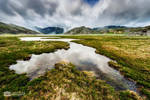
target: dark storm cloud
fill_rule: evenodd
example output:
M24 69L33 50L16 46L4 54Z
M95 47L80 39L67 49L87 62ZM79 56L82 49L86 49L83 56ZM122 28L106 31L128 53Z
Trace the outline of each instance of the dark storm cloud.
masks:
M29 8L26 10L30 10L28 9L32 10L39 15L43 17L43 16L48 15L52 16L56 11L58 5L57 2L53 2L46 0L27 0L26 3L25 8Z
M44 6L43 1L45 0L27 0L26 8L28 8L35 11L36 13L43 16L44 15L45 15L48 9Z
M148 0L106 0L104 1L108 1L108 5L109 5L105 10L104 8L103 15L100 14L100 18L102 16L106 16L110 17L114 20L116 21L119 20L124 20L123 24L124 23L127 23L133 21L147 21L144 19L150 20L150 5L149 7L150 1Z
M27 8L33 10L35 11L33 12L35 12L41 16L44 16L48 14L51 15L55 14L53 13L57 11L56 10L57 6L58 6L56 2L49 2L45 0L27 0L27 3L25 8ZM49 6L46 6L47 5Z
M15 15L15 14L12 8L11 7L9 0L0 0L0 11L11 16L11 15Z
M19 7L15 5L11 5L11 9L13 10L13 13L16 13L20 15L24 18L29 18L27 13L27 9L23 7Z
M22 1L18 0L14 0L14 2L20 3L22 5L20 6L16 5L18 4L13 3L13 1L11 0L1 0L0 3L0 12L2 12L6 14L12 16L16 16L14 15L18 14L23 17L28 17L26 18L32 17L32 14L30 14L26 13L30 10L34 11L37 14L43 17L43 16L48 15L53 15L56 11L57 5L58 7L57 3L53 2L49 2L45 0L28 0ZM47 5L49 6L46 6Z
M130 23L133 23L137 25L140 23L143 23L150 22L150 0L94 0L95 2L88 0L0 0L0 19L3 20L14 23L18 21L19 24L19 22L23 25L29 25L30 23L30 26L39 25L43 26L44 25L61 25L74 27L79 26L85 25L86 26L92 26L90 27L96 26L100 26L112 24L127 25ZM91 6L92 2L95 5Z
M51 8L48 9L48 13L52 16L56 11L58 5L56 4L58 3L50 3L49 6Z

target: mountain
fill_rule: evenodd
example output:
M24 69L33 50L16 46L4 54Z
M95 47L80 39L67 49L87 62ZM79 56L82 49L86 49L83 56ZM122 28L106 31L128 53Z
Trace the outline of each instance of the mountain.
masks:
M109 29L113 29L124 28L128 28L125 26L121 26L109 25L110 26L105 26L104 28Z
M0 34L6 34L4 33L13 34L39 34L39 33L29 29L15 25L11 24L8 24L0 22Z
M42 33L47 34L60 34L64 33L64 29L59 27L49 27L43 28L35 27L36 29L37 30Z
M119 26L111 25L110 26L100 27L93 28L89 28L84 26L75 28L70 30L71 31L69 31L64 34L98 34L105 33L109 33L110 29L112 32L122 31L128 27L123 26Z
M72 35L77 34L91 34L96 33L96 31L90 28L83 26L82 27L78 27L70 30L71 31L69 31L64 34L74 34Z
M140 27L133 27L119 26L111 25L109 26L99 27L93 28L89 28L84 26L75 28L70 30L71 31L69 31L64 34L74 34L72 35L81 34L122 34L137 35L145 35L150 36L150 26Z
M92 29L98 32L99 33L106 34L110 33L108 34L122 34L126 33L130 31L131 27L122 26L112 25L107 25L109 26L100 27L96 27Z
M120 29L129 28L125 26L120 26L112 25L108 25L110 26L98 27L93 28L93 30L98 30L96 31L103 30L116 29Z
M139 27L134 28L132 27L120 26L110 25L108 26L101 27L89 28L84 26L75 28L70 30L71 31L69 31L64 34L121 34L128 33L132 33L132 31L136 31L137 30L138 31L143 29ZM147 29L150 28L149 26Z

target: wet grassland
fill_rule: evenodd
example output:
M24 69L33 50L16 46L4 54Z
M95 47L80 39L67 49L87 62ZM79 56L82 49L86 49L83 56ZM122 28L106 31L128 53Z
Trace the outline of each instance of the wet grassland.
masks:
M26 94L21 98L26 100L26 99L30 100L35 99L62 99L68 100L76 98L76 99L99 100L139 100L146 99L150 98L150 37L139 37L117 36L113 36L85 35L80 36L58 36L64 38L68 38L81 39L73 41L81 44L91 47L95 48L97 53L104 55L114 60L114 61L109 62L109 65L114 68L121 72L125 77L131 80L136 82L138 86L138 89L142 98L139 97L135 92L129 91L117 91L112 87L106 83L106 82L96 78L91 72L86 72L77 70L75 66L69 63L62 62L55 65L55 68L47 72L42 76L31 81L28 77L24 74L19 75L14 72L9 70L9 66L16 63L17 60L29 60L32 54L37 54L53 52L58 49L62 49L63 48L67 49L69 47L68 43L63 42L51 41L20 41L18 37L12 36L11 37L7 36L3 37L2 35L0 38L0 99L4 99L3 92L8 91L12 92L17 91L25 92Z

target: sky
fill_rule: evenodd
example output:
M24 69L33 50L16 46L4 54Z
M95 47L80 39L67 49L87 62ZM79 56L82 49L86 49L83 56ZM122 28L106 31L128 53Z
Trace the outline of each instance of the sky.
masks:
M72 28L81 26L94 27L100 27L110 25L117 25L134 26L132 27L141 26L145 26L150 24L150 0L0 0L0 21L3 22L14 24L22 26L33 29L36 26L41 27L56 26L63 27L67 30Z

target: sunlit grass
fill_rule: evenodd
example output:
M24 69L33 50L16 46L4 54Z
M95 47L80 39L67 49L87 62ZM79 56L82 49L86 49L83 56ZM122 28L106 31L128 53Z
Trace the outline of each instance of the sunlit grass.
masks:
M16 92L19 91L24 91L24 88L29 81L29 78L25 75L19 75L14 73L16 72L9 70L9 66L16 63L17 60L28 60L31 56L31 54L39 54L49 52L53 52L58 49L62 49L62 48L66 49L69 47L68 43L62 42L58 42L42 41L32 41L30 42L20 41L18 37L12 36L8 36L8 35L6 36L0 36L0 100L3 100L3 92L8 91Z
M33 54L37 54L55 51L57 49L68 48L68 44L63 42L59 42L53 41L54 42L47 41L43 42L37 41L25 42L18 39L20 37L38 36L39 37L43 36L44 37L54 37L69 38L82 39L74 42L79 43L96 48L96 52L104 55L118 62L116 63L111 63L112 67L120 71L126 77L137 82L140 87L140 92L150 98L150 65L150 51L149 47L150 43L150 37L133 37L118 35L79 35L75 36L69 35L52 35L48 36L42 35L20 35L16 36L12 35L8 35L0 36L0 92L0 99L3 99L3 91L25 91L30 92L30 88L28 91L26 84L34 86L34 84L30 84L29 79L26 75L18 75L13 72L9 70L9 65L16 63L16 60L25 60L29 58ZM130 91L120 92L114 91L113 88L106 84L105 82L100 84L95 85L95 83L90 83L93 87L88 87L84 84L79 83L85 83L90 81L89 79L94 77L85 76L79 76L85 72L80 72L76 70L73 72L63 70L54 69L42 77L32 82L35 83L35 87L31 88L31 94L30 93L29 97L35 97L39 95L48 95L50 96L56 93L58 91L53 91L54 88L46 88L51 84L46 82L56 83L54 84L58 85L65 84L61 81L63 75L69 75L66 77L64 77L65 82L70 82L70 77L75 75L77 77L73 80L78 81L74 84L70 84L75 82L71 80L72 83L66 83L70 85L68 86L76 87L76 92L77 93L72 92L74 88L68 88L65 93L64 99L69 97L66 95L71 95L80 96L75 94L78 93L85 93L81 97L88 99L90 98L90 94L94 98L98 98L99 94L104 95L107 99L112 98L110 100L116 100L120 98L122 100L130 99L133 100L140 100L134 93L130 93ZM103 94L103 88L101 88L101 92L96 90L95 86L102 87L106 85L106 90L109 94ZM59 90L67 89L63 87L57 89ZM50 94L44 91L48 91L53 92ZM41 91L38 93L34 91L40 90ZM82 90L83 87L86 87L86 89ZM74 74L76 73L80 73L79 75ZM54 73L58 72L61 74ZM97 81L95 78L95 82Z
M104 81L98 80L94 77L88 76L90 75L85 72L81 72L79 71L71 64L69 64L59 63L55 65L55 69L52 70L48 72L43 76L42 75L39 79L35 79L31 84L29 84L28 88L30 92L24 98L29 100L31 99L42 100L40 99L49 100L47 99L54 100L58 100L56 99L63 100L104 100L119 100L119 96L117 92L115 92L113 88L105 83Z
M85 40L81 40L75 41L75 42L79 43L96 48L97 51L96 52L104 55L118 62L122 67L121 67L117 69L121 71L121 73L125 75L125 77L129 78L137 82L137 83L140 87L139 89L141 92L142 93L148 96L149 99L150 97L149 93L150 94L149 90L150 86L150 48L149 50L150 44L150 37L139 37L119 36L84 36L86 37L78 36L74 36L73 38L82 38ZM71 37L70 35L69 37Z

